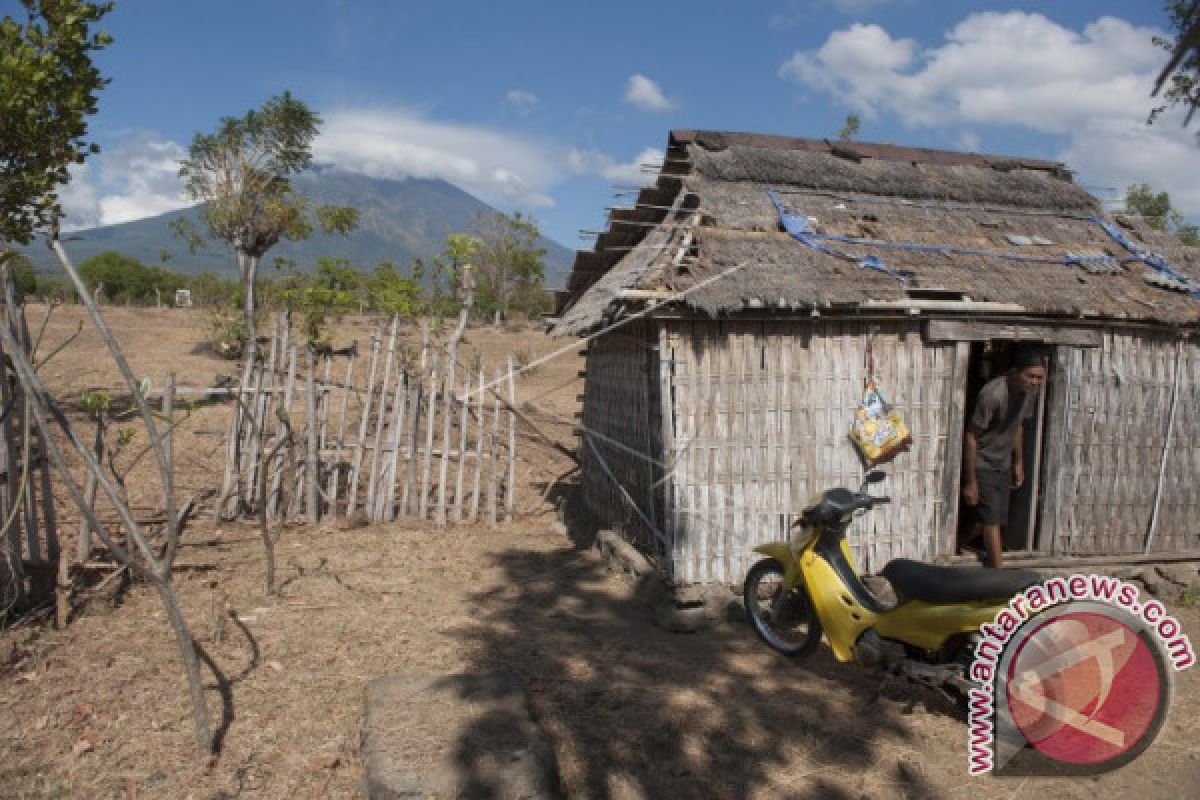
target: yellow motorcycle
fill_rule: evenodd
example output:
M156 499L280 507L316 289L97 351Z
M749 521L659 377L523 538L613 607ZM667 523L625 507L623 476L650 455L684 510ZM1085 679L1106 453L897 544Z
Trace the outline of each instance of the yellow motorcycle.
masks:
M825 492L792 524L792 540L762 545L754 550L766 556L749 570L744 586L744 604L755 631L769 646L786 655L799 658L812 654L824 634L837 661L857 661L957 695L961 699L974 685L967 676L981 624L992 621L1013 595L1040 581L1037 573L1026 570L936 566L906 559L889 561L882 573L895 592L897 602L889 607L880 602L859 578L845 534L854 517L889 502L891 498L866 494L868 485L885 479L882 470L869 473L858 491L838 487Z

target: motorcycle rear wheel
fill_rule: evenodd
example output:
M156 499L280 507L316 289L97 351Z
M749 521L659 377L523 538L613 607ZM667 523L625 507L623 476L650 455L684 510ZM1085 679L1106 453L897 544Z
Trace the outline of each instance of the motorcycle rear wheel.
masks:
M811 654L819 644L823 631L813 605L803 584L787 590L783 588L784 571L780 563L772 558L766 558L755 564L748 573L744 585L743 600L751 624L758 636L775 650L793 658L802 658Z

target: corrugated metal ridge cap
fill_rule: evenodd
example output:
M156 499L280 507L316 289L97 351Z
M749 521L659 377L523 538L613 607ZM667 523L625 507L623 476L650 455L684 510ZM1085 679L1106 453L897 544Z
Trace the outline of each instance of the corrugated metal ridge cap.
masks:
M829 154L851 154L859 157L887 161L934 164L949 166L972 166L1005 169L1015 168L1046 171L1067 175L1071 172L1065 163L1034 158L908 147L889 144L794 137L771 134L698 130L671 130L669 136L669 146L693 144L711 149L720 149L724 146L744 146L783 150L797 150Z

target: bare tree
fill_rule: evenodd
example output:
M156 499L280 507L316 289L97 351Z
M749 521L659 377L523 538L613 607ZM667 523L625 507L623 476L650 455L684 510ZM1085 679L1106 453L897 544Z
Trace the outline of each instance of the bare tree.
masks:
M181 527L173 491L172 466L162 432L141 387L88 289L52 231L51 244L65 272L90 315L94 327L120 371L124 385L128 389L158 465L162 485L165 523L160 542L155 542L135 516L123 488L104 469L93 448L80 437L54 397L47 391L33 363L12 330L0 324L0 339L25 394L39 429L44 432L45 450L90 530L119 562L146 580L159 594L176 637L191 694L194 730L198 746L207 754L214 746L199 668L198 650L185 621L172 585L172 568L177 551ZM125 531L127 545L114 540L96 516L86 490L72 472L58 438L49 433L56 426L84 466L88 479L110 500ZM17 302L9 270L3 269L4 302L13 308Z

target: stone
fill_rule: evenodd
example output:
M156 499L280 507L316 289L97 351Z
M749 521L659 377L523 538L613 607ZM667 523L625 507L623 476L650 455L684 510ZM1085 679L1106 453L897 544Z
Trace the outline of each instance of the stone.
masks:
M348 530L353 530L366 527L369 523L366 513L361 509L357 509L352 514L347 517L340 519L336 524L337 529L345 531Z
M610 530L601 530L596 537L596 546L605 557L619 570L636 579L653 574L656 570L646 557L632 545L623 539L617 532Z
M432 675L425 673L400 673L376 679L367 686L363 746L365 794L371 800L413 800L434 797L499 797L529 800L560 798L557 764L548 739L530 714L526 695L513 674L503 671L477 674Z
M654 621L657 626L670 632L679 633L694 633L709 628L713 623L713 619L706 607L702 605L692 606L678 606L672 601L657 603L654 607Z

